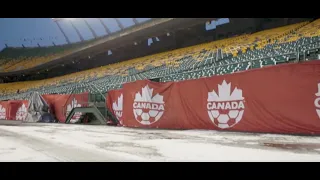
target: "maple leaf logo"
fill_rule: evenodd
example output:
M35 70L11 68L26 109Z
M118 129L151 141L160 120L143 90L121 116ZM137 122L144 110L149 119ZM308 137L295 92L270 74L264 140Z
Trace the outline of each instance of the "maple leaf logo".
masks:
M4 107L3 108L1 104L0 106L0 119L2 120L6 120L6 109Z
M158 121L162 116L164 112L165 108L164 109L165 103L163 100L163 96L158 93L156 95L152 96L153 92L153 88L152 90L147 84L146 86L142 88L141 95L138 91L135 95L135 97L133 105L133 112L136 120L140 123L144 125L149 125L154 123Z
M120 122L120 124L122 124L121 117L122 117L123 105L123 94L122 94L118 97L117 101L113 102L112 107L113 111L114 111L117 118Z
M236 124L239 123L243 116L244 110L244 98L242 94L242 90L235 87L233 91L231 93L231 83L228 83L224 80L221 85L219 83L218 88L218 93L217 93L213 90L212 92L208 92L207 104L207 108L209 117L213 123L215 125L218 127L223 129L232 127Z
M16 120L25 120L25 119L27 115L27 109L25 105L26 104L22 104L22 105L18 110L16 114Z

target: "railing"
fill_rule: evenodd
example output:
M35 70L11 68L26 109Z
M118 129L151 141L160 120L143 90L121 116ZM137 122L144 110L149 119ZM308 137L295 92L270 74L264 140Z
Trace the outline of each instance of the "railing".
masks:
M303 60L306 60L306 52L308 51L319 50L320 48L320 46L306 50L303 51ZM300 52L300 51L299 50L299 52Z

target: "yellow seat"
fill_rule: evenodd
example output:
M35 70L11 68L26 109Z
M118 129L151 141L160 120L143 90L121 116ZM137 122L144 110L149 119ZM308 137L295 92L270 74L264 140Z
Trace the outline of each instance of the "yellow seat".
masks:
M264 48L267 44L277 44L287 42L295 41L303 37L310 37L320 35L320 19L311 23L305 22L267 30L251 34L246 34L202 44L160 53L112 64L84 71L74 73L63 76L48 79L44 80L20 82L4 84L0 84L0 91L4 94L14 93L19 89L23 91L26 91L31 88L36 88L54 85L59 85L63 83L80 82L95 77L116 76L120 76L124 77L128 76L130 67L142 72L149 65L156 67L164 65L171 67L180 67L181 59L187 57L192 57L193 60L200 62L206 60L209 53L218 51L216 49L221 49L224 54L232 54L232 56L237 56L239 51L246 53L248 49L254 50L255 46L258 49ZM45 56L36 56L28 57L22 56L16 59L5 58L0 59L0 66L3 71L13 71L19 68L27 69L55 59L63 56L74 51L75 50L71 48L64 51L60 51L59 53L50 53ZM278 48L281 46L276 46L274 47Z

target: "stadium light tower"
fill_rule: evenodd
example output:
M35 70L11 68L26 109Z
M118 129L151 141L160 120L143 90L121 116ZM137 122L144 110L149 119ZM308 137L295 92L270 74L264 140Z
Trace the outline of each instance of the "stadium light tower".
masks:
M71 43L69 39L63 30L58 21L62 19L59 18L52 18L52 19L57 25L59 29L64 36L68 44L70 44Z
M97 34L96 33L90 25L85 18L82 18L85 23L91 32L94 38L97 38Z
M100 22L104 28L107 34L111 34L111 32L107 26L103 21L101 18L97 18Z

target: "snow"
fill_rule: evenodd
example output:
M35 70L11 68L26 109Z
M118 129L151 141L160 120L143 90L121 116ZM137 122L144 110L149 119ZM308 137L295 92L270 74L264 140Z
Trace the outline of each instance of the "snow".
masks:
M195 130L161 130L139 129L119 127L75 125L61 124L23 124L18 126L0 126L0 161L80 161L110 161L114 162L123 161L218 161L284 161L320 161L320 144L318 144L320 137L280 135L272 134L261 134L230 132Z
M2 137L0 139L1 144L0 153L0 160L1 162L10 161L52 161L50 162L56 161L55 159L42 153L38 153L38 152L28 147L19 145L19 144L14 141L9 140Z
M182 142L166 143L158 141L160 142L152 142L156 144L162 143L161 147L159 147L161 154L167 157L166 161L203 161L201 162L210 161L222 162L229 161L227 162L240 161L247 161L251 162L258 161L268 161L272 162L277 161L279 162L284 161L320 161L320 156L315 157L312 155L300 155L293 153L286 153L279 151L273 151L267 150L255 149L236 147L231 147L212 144L188 143Z

